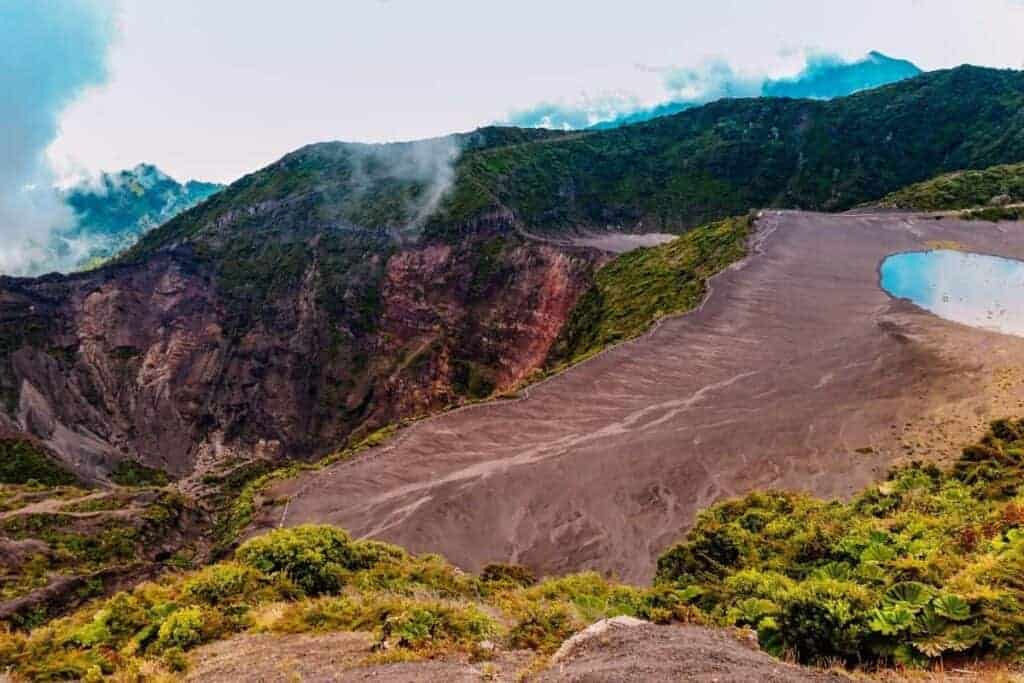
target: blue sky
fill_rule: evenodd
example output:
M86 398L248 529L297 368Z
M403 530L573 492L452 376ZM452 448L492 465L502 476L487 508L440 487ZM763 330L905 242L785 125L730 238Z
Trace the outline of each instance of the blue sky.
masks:
M510 112L545 102L568 104L625 101L652 104L666 99L665 73L727 62L734 71L756 78L796 73L810 54L832 53L854 59L873 49L908 59L927 69L972 63L1019 68L1024 65L1024 5L1012 0L758 0L590 2L537 0L494 2L486 0L291 0L287 3L234 0L97 0L91 3L113 14L117 30L106 54L110 77L63 109L58 119L61 133L48 154L60 174L128 167L140 161L152 161L176 176L229 181L307 142L326 139L373 141L426 137L506 119ZM90 0L5 0L0 9L26 1L38 5L90 4Z

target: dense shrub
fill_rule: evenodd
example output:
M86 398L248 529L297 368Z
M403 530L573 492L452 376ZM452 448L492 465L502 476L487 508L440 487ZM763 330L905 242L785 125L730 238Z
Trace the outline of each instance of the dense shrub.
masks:
M510 583L514 585L525 587L533 585L537 582L537 578L533 571L528 568L521 565L497 563L490 563L484 567L481 573L481 580L485 582L493 582Z
M51 457L40 447L25 439L9 439L0 439L0 483L11 484L19 484L34 483L46 486L72 485L78 483L77 478L55 459Z
M1021 652L1024 641L1024 501L1019 490L1024 472L1024 422L999 420L979 444L967 448L951 471L916 464L894 472L886 482L870 488L848 504L823 502L795 493L756 494L718 505L703 513L685 541L668 550L658 561L658 583L676 587L718 622L757 628L763 646L779 654L789 651L803 661L841 659L848 662L889 661L912 663L949 655L987 656Z
M347 533L337 527L305 525L294 528L277 530L251 540L242 545L236 552L236 558L241 563L255 568L267 574L281 574L288 577L300 588L310 595L337 592L344 585L347 575L354 570L367 568L378 557L377 548L372 548L366 553L360 553Z
M241 600L251 603L298 596L300 592L286 576L280 576L272 578L256 569L235 563L228 562L210 566L199 571L183 582L182 593L185 599L213 606L233 603Z
M354 541L342 530L322 525L278 530L245 543L234 560L142 585L39 628L28 635L0 632L0 666L12 666L27 679L100 677L113 674L131 677L140 670L177 672L186 668L191 648L247 630L274 632L368 631L377 635L383 650L406 659L458 652L480 655L485 639L548 653L581 626L604 617L627 614L662 622L699 620L684 591L668 585L650 589L620 585L593 572L554 578L527 587L528 572L512 565L492 565L486 580L457 569L436 555L413 556L396 546L370 541Z
M567 638L583 626L573 611L567 604L556 602L550 603L531 604L525 611L510 632L510 644L516 648L537 650L543 652L553 652Z
M296 604L268 627L272 630L286 632L348 630L376 631L381 641L394 646L411 649L439 649L469 646L494 635L497 631L495 622L472 603L374 593L326 598Z
M197 606L190 606L172 612L161 624L158 631L157 646L161 648L179 648L184 649L198 644L203 641L204 617L202 609Z
M157 486L167 486L169 479L167 473L159 469L150 467L133 460L122 460L116 464L111 473L111 480L118 485L132 487Z

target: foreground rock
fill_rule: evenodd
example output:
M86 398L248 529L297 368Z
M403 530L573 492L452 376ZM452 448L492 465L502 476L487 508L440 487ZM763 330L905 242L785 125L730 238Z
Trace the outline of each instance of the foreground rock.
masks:
M576 683L622 683L632 681L691 681L695 683L803 683L850 680L843 676L819 672L784 663L760 651L755 638L745 641L729 632L690 626L660 626L636 620L625 621L620 618L598 622L568 641L554 658L554 664L535 679L544 682L568 681Z
M593 568L639 583L651 579L656 556L679 537L698 512L718 500L765 488L805 490L822 497L846 497L883 476L895 462L952 455L982 435L989 420L1018 412L1023 396L1024 340L944 321L904 301L893 300L878 286L878 264L891 253L954 243L968 250L1024 258L1024 228L1018 224L970 222L906 214L828 215L772 211L759 221L753 255L744 263L714 278L709 299L698 312L668 320L646 337L614 349L530 391L527 400L492 404L419 423L370 457L332 467L277 486L270 495L291 498L286 515L275 509L262 520L267 527L325 521L420 552L440 552L464 569L476 570L489 561L512 561L549 574Z
M442 660L366 665L364 660L373 655L373 638L370 634L338 633L318 635L246 635L200 648L193 656L194 666L187 680L208 683L227 683L242 679L262 683L285 683L297 680L312 683L373 680L388 683L511 681L524 680L592 683L638 681L684 681L728 683L816 683L848 681L844 676L823 673L780 662L729 632L691 626L659 626L642 621L617 619L601 621L571 639L571 645L554 657L551 665L534 674L533 652L497 652L491 661Z

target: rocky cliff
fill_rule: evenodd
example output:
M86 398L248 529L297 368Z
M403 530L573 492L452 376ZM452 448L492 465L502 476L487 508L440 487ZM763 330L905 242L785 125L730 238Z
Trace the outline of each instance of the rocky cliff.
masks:
M339 446L353 432L367 432L399 419L511 387L540 367L600 254L528 241L497 231L454 244L400 246L383 239L355 245L350 238L321 238L309 246L314 256L333 247L357 250L343 289L324 292L325 262L313 256L290 285L269 293L240 330L237 303L218 288L218 274L189 248L172 249L148 260L81 275L33 280L4 280L0 286L2 361L0 369L7 427L24 430L40 438L85 480L103 480L117 461L131 457L180 477L243 458L305 458Z

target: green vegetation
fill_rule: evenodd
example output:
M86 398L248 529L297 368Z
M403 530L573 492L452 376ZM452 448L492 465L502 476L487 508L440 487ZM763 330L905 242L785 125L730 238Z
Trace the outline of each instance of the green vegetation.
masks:
M297 278L302 266L286 255L291 248L316 234L346 233L346 239L373 240L372 235L421 227L429 239L456 240L503 212L532 230L553 231L566 228L644 225L644 230L676 232L763 206L841 211L945 172L1024 161L1024 73L963 67L924 74L892 85L828 101L777 98L725 100L655 120L612 130L566 133L486 128L471 134L404 145L372 146L332 143L308 146L241 180L145 236L120 262L137 260L160 249L191 243L210 256L277 264L281 271L265 270L266 280ZM453 183L437 211L427 219L422 214L431 186L446 172L448 156L461 147Z
M109 495L101 495L93 497L89 497L60 506L59 512L81 513L100 512L123 509L129 506L132 501L131 497L119 495L111 494Z
M428 225L432 234L445 235L488 211L507 207L530 229L554 231L575 226L643 225L645 230L676 232L757 207L776 207L833 210L850 208L947 171L1024 161L1024 141L1017 132L1024 126L1024 73L964 67L953 70L934 72L888 86L829 101L777 99L725 100L637 125L464 154L457 169L456 184L441 211Z
M676 587L716 623L755 627L763 646L777 654L790 653L804 662L839 660L852 664L872 662L914 664L945 657L1017 659L1024 645L1024 421L998 421L980 444L966 448L956 466L946 473L933 466L915 465L893 472L887 481L866 491L849 503L827 502L792 493L757 493L707 509L685 540L659 558L658 585Z
M479 658L490 656L483 646L486 639L548 654L583 624L607 616L627 614L664 622L695 617L675 589L642 589L616 584L591 573L552 579L525 588L520 571L504 571L482 578L459 571L436 555L413 556L397 547L370 541L355 541L340 529L320 525L275 531L240 546L233 560L135 587L27 633L0 633L0 664L34 680L120 674L128 678L177 671L188 665L184 653L198 645L241 632L297 633L348 630L373 632L395 657L405 659L460 652Z
M45 586L58 577L95 575L101 572L127 567L141 561L152 560L166 541L168 533L180 531L186 502L177 494L166 493L139 505L138 514L126 516L105 513L126 508L135 501L129 496L112 495L88 499L87 492L72 488L44 489L38 487L20 488L17 496L28 500L12 506L17 512L0 521L0 535L12 541L34 541L24 552L11 555L0 569L0 599L6 600L22 596ZM16 614L9 620L12 625L26 627L46 621L48 607L44 603L32 615ZM23 510L28 504L57 502L67 500L66 504L48 506L53 512ZM90 583L86 581L86 590L91 590Z
M583 295L571 314L552 351L550 363L579 361L615 343L638 336L650 328L653 323L664 316L691 310L705 297L708 278L744 256L752 217L728 219L695 229L668 243L655 247L634 250L618 257L597 272L594 286Z
M989 207L981 210L1000 212L999 204L1024 202L1024 164L996 166L982 170L960 171L943 175L902 189L885 197L879 204L884 207L930 211L972 209L978 207Z
M46 500L69 500L84 497L89 492L77 486L65 486L53 487L44 485L35 481L24 485L10 484L0 484L0 512L7 512L17 510L38 502Z
M684 541L661 556L653 588L624 586L589 572L538 581L527 568L492 563L478 577L458 570L436 555L415 556L385 543L353 540L339 528L313 525L275 531L242 544L229 561L141 585L25 633L12 632L0 635L0 663L27 677L45 678L174 671L187 667L187 650L241 632L295 633L349 630L374 632L388 655L404 659L459 653L486 658L483 641L549 654L584 625L609 616L630 615L661 623L676 621L752 627L766 650L810 663L842 661L850 665L898 663L916 665L943 658L1015 660L1024 644L1024 421L1001 420L948 471L916 464L898 470L848 503L820 501L797 493L756 493L715 506L703 513Z
M963 213L962 217L972 220L980 220L996 222L1003 221L1019 221L1024 220L1024 206L1009 206L1005 207L989 207L970 210Z
M74 186L64 193L64 200L74 212L76 220L67 237L87 246L87 250L75 259L74 265L79 269L96 268L123 249L132 245L141 235L211 196L224 187L217 184L192 181L182 184L169 177L152 165L141 164L132 169L121 171L115 174L104 173L96 180ZM67 251L67 246L55 245L54 250Z
M122 460L116 464L111 473L111 480L118 485L132 487L160 487L165 486L170 482L167 473L157 468L153 468L133 460Z
M490 563L484 567L481 573L481 580L487 582L510 582L514 584L526 587L536 584L537 578L533 571L523 566L519 565L500 563Z
M25 439L6 438L0 440L0 482L7 484L27 484L34 482L44 486L64 486L76 484L78 479L36 444Z

